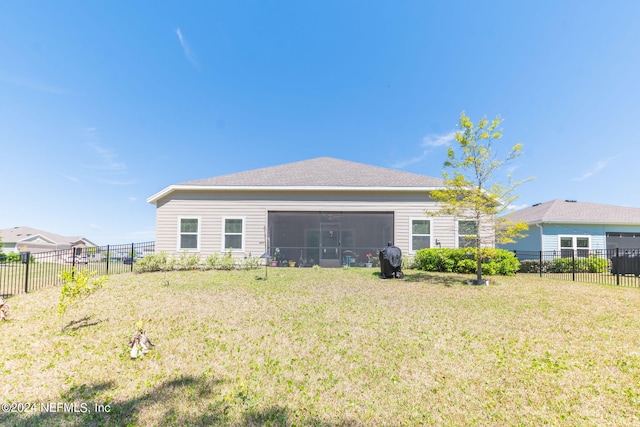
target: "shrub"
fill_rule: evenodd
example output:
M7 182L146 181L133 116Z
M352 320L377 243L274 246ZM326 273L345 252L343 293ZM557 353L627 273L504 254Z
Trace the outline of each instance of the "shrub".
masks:
M587 258L557 258L552 261L550 272L555 273L569 273L574 271L580 273L601 273L606 271L608 266L607 260L603 258L593 257Z
M454 249L446 248L428 248L417 251L415 258L416 268L425 271L452 272L471 274L476 272L477 265L475 251L467 248ZM492 275L513 275L519 268L519 261L512 252L503 249L485 248L481 250L482 265L481 265L483 274Z
M138 273L159 271L168 270L170 269L169 266L167 253L163 251L158 253L150 254L137 261L134 265L134 272Z
M220 257L220 253L215 253L208 256L205 261L205 268L219 270L233 270L236 266L235 260L231 254L231 250L230 250Z
M403 255L402 260L402 268L411 269L415 269L416 267L415 257L410 257Z
M238 266L239 269L246 270L256 269L260 267L262 263L260 258L258 257L248 256L250 257L246 257L241 260Z
M201 259L199 253L192 253L190 254L184 251L176 258L175 256L170 264L174 270L193 270L198 268Z
M431 249L422 249L418 251L414 257L416 268L422 270L429 271L452 272L456 262L453 257L453 249L441 248L435 248Z
M539 272L545 273L550 272L552 269L553 262L549 260L543 260L541 264L539 260L521 260L520 265L519 272L524 273L541 273Z
M21 261L20 254L18 253L13 252L8 254L2 253L0 253L0 262L15 263L19 262ZM31 261L33 261L33 254L31 257Z
M65 270L61 272L61 277L63 281L63 285L61 289L61 294L58 306L58 314L61 319L69 308L82 300L87 298L96 291L105 285L107 281L107 277L103 276L97 279L93 279L96 273L95 271L81 270L77 271L74 269L69 270Z

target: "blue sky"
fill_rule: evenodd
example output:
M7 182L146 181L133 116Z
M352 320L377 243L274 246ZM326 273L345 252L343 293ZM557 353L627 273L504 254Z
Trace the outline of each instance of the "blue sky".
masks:
M503 147L524 143L524 154L513 165L515 178L537 177L519 188L521 206L557 198L640 207L640 193L634 190L634 172L640 153L634 128L640 116L640 25L640 1L329 1L55 1L25 1L0 3L0 149L3 182L0 209L0 229L23 225L66 235L82 235L101 245L154 240L155 210L145 199L171 184L323 156L327 156L440 177L448 143L463 110L472 118L503 116Z

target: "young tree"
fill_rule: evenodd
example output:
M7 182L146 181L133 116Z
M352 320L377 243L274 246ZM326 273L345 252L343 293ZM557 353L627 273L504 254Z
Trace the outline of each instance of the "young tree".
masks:
M525 236L524 232L529 227L524 223L512 223L506 218L497 216L505 211L518 196L514 195L514 191L520 184L531 179L520 181L513 181L509 172L499 174L507 164L522 154L522 144L517 144L501 157L494 144L502 137L502 131L499 127L503 120L499 115L490 122L484 117L475 125L463 111L458 125L459 129L455 136L457 142L447 150L447 159L444 164L443 176L445 183L444 189L433 191L430 196L440 204L440 209L429 214L436 215L446 214L471 221L476 226L467 228L467 237L474 241L476 260L477 284L483 284L481 263L482 265L481 249L484 243L508 243ZM486 233L488 226L494 229L495 233Z

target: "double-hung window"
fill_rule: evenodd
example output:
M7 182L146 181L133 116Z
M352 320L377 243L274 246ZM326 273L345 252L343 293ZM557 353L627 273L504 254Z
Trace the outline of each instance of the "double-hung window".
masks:
M224 225L223 250L235 250L242 251L244 248L244 219L240 218L224 218Z
M411 246L410 251L413 252L423 248L429 248L431 241L430 220L426 219L411 219L411 240L410 238Z
M199 251L199 218L179 218L179 241L178 250Z
M560 236L559 241L561 257L570 257L574 255L578 257L589 257L590 241L589 236Z
M474 220L458 220L458 248L476 247L477 239L477 230L478 232L477 222Z

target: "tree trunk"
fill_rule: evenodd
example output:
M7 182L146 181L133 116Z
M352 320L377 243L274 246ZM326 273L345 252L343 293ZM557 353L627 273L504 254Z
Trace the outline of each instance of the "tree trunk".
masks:
M480 245L478 242L476 249L476 266L477 270L476 273L477 277L477 281L476 284L479 285L483 284L482 271L482 265L481 252Z

